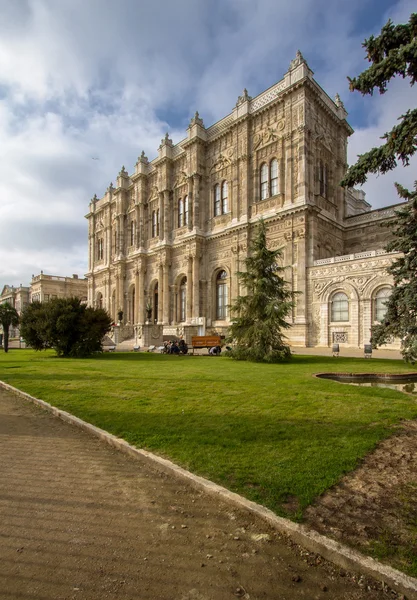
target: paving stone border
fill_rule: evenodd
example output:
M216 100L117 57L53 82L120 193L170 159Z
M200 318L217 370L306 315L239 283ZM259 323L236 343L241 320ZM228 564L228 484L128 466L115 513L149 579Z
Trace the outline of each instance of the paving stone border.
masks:
M408 600L417 600L417 579L409 576L389 566L385 565L315 531L303 525L278 516L270 510L202 477L193 474L170 461L147 451L135 448L122 439L115 436L65 411L61 410L42 400L34 397L0 380L0 387L39 406L67 423L74 425L102 440L114 448L144 462L151 462L164 472L186 481L196 489L202 490L212 495L219 496L224 501L228 502L261 518L278 531L287 535L295 542L310 551L319 554L329 561L345 569L355 571L383 582L399 593L406 595Z

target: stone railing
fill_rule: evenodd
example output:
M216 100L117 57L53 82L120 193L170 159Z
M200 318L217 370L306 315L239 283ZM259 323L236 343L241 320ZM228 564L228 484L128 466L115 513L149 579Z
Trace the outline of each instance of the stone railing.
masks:
M335 256L323 259L315 260L312 266L317 266L338 263L347 261L367 258L379 256L383 255L388 254L386 251L381 249L381 250L366 251L364 252L351 254L340 256Z

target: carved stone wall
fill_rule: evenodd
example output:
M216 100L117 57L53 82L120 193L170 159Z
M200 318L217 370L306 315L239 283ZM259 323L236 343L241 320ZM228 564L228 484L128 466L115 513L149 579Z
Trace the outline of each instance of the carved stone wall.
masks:
M102 304L116 321L118 311L123 310L123 321L136 331L148 321L167 332L180 330L186 336L197 327L225 333L231 317L218 310L219 274L226 275L223 302L231 303L242 291L236 273L245 268L245 260L259 217L268 224L268 247L282 249L282 263L289 286L296 294L288 337L294 345L329 345L335 336L349 345L359 345L366 340L372 317L372 290L365 296L366 285L390 285L383 272L391 257L353 258L347 254L367 250L380 250L386 242L386 235L378 224L394 215L376 211L347 218L346 194L338 184L346 169L347 138L352 133L340 97L332 101L314 80L313 75L302 55L297 53L282 81L252 100L246 89L239 97L232 113L207 129L197 112L191 120L184 139L174 145L168 134L161 140L157 157L150 162L142 151L131 174L123 167L102 198L94 197L89 206L89 251L88 294L89 304ZM329 320L329 290L346 290L350 299L350 322L336 325ZM321 185L318 167L326 164L326 186ZM367 203L357 201L357 210L366 209ZM320 265L316 262L337 260L337 264Z

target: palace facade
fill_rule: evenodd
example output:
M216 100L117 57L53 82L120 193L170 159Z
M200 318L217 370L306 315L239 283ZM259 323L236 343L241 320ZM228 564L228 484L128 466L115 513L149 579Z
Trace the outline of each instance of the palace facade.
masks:
M174 145L167 134L161 142L157 158L151 161L142 153L130 175L122 166L115 185L111 184L102 198L93 197L88 211L89 238L88 304L106 308L116 324L121 310L123 315L119 334L137 344L159 343L163 335L185 336L215 332L225 334L230 320L229 305L241 291L236 271L243 270L250 243L260 217L267 223L270 248L281 248L286 281L296 295L287 335L291 344L301 346L361 346L369 341L371 325L382 317L392 282L385 269L396 255L383 251L390 231L379 226L394 216L394 207L372 211L362 191L342 189L339 184L347 168L347 139L354 132L347 121L347 114L338 95L333 101L316 82L303 56L299 51L282 80L252 99L244 89L231 113L207 129L198 113L190 120L186 138Z

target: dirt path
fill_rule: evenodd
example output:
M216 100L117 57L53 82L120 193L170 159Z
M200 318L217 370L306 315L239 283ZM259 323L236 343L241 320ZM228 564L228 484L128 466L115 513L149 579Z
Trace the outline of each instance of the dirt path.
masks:
M316 530L359 549L367 554L374 552L376 556L393 566L407 571L416 577L417 570L417 422L407 422L400 429L398 433L382 442L375 451L366 457L363 463L358 469L344 477L340 483L324 495L306 511L305 521Z
M381 585L344 572L276 534L263 523L186 485L112 449L81 431L62 422L36 407L0 390L0 600L230 600L234 598L291 600L304 599L369 599L396 598L396 593L381 591Z

